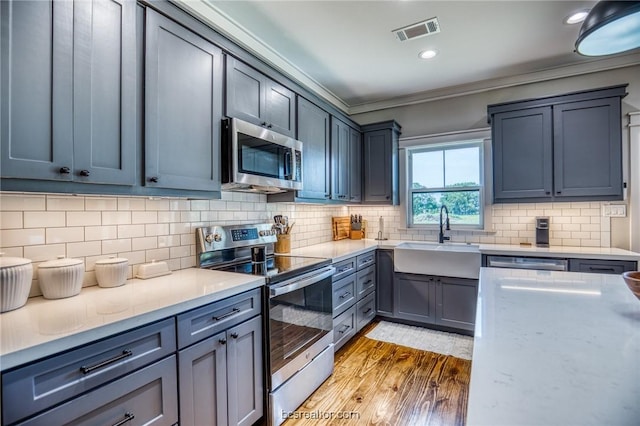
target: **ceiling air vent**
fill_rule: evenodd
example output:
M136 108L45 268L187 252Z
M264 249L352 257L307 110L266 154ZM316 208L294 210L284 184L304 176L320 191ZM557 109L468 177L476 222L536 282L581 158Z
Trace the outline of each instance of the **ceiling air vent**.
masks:
M440 26L436 17L433 18L401 28L392 31L399 41L406 41L430 35L435 34L440 32Z

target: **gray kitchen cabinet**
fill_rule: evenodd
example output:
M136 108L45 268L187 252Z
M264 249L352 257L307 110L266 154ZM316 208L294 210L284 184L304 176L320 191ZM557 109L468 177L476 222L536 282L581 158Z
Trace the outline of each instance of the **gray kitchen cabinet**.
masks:
M336 352L343 346L353 337L354 337L357 331L357 316L356 305L352 305L352 306L334 319L334 327L333 331L334 339L334 352Z
M621 97L605 98L561 104L553 107L554 139L554 195L558 197L611 197L611 199L622 199L622 150L621 127Z
M178 422L177 390L175 384L177 380L175 354L167 358L63 404L18 424L25 426L43 426L69 424L78 425L132 425L172 426Z
M475 327L475 320L477 301L478 280L470 279L446 277L435 277L436 283L436 324L453 328L473 331Z
M69 399L76 398L84 392L91 391L113 380L127 375L137 369L174 353L176 349L176 334L173 318L161 321L65 352L2 374L2 424L10 424L47 409Z
M150 187L214 191L220 191L220 132L223 96L223 56L221 50L201 37L150 9L146 10L145 109L145 185Z
M378 315L388 317L393 317L394 295L394 254L393 250L381 249L376 250L376 281L377 285L376 294L376 308Z
M378 123L362 126L364 138L363 145L363 204L382 204L399 205L399 168L398 143L401 127L394 121Z
M226 87L226 114L231 117L235 117L270 129L277 132L294 138L296 133L295 111L296 103L296 96L294 92L280 85L266 76L242 62L230 56L227 58Z
M359 332L365 326L374 319L376 315L375 302L375 291L370 293L365 297L358 301L356 305L356 331Z
M357 294L356 290L357 282L357 274L352 274L348 276L333 282L332 287L333 316L337 316L353 305L357 299Z
M263 417L263 405L262 316L258 315L246 321L243 312L249 312L245 305L251 302L256 291L251 291L186 313L178 317L178 342L198 342L181 350L178 353L181 425L215 424L220 425L251 425ZM221 332L216 318L228 321ZM194 333L201 338L208 337L200 341L190 338ZM184 338L180 339L180 334L184 334ZM212 331L220 331L212 335ZM194 327L187 327L188 323Z
M436 285L434 277L419 275L397 273L395 276L393 288L394 292L394 318L402 319L425 324L433 324L436 320Z
M303 189L297 192L297 196L301 198L324 200L330 198L331 193L330 180L331 163L330 158L331 141L330 136L330 114L303 98L298 96L298 109L297 124L298 138L303 144Z
M601 200L620 200L623 195L622 168L621 109L621 98L626 95L625 85L611 87L551 97L488 106L489 120L492 126L493 146L494 202L515 202Z
M350 188L349 173L350 175L349 167L350 163L349 159L350 149L350 127L345 123L335 117L331 117L331 124L331 199L345 202L349 201L349 192Z
M362 142L360 132L336 117L331 117L331 199L343 202L360 202L362 197L362 182L361 178L362 160Z
M568 270L572 272L598 273L611 274L621 274L630 271L634 271L638 269L638 262L634 261L616 260L584 259L570 258L569 263Z
M2 178L33 179L128 185L135 184L136 146L136 75L135 2L128 0L96 0L77 2L4 2L0 5L2 20L0 106L1 114Z
M349 202L360 203L362 200L362 135L357 129L350 128L349 138Z
M492 120L494 163L493 171L494 189L494 200L520 199L530 197L541 198L550 197L553 189L553 136L552 113L551 108L545 107L535 108L499 113L495 114Z

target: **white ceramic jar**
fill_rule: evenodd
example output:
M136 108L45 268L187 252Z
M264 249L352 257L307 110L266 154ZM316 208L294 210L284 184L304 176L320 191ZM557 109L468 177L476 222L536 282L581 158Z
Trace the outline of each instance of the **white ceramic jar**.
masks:
M5 312L17 309L25 305L30 292L33 274L33 268L31 260L25 258L9 257L0 257L0 312Z
M97 282L100 287L116 287L125 284L128 272L128 260L125 258L118 258L113 257L106 259L102 259L95 262L95 271Z
M77 295L81 291L84 273L84 265L82 261L78 259L65 258L60 255L58 259L41 263L38 268L38 277L41 290L44 298L51 299L56 299L69 297Z

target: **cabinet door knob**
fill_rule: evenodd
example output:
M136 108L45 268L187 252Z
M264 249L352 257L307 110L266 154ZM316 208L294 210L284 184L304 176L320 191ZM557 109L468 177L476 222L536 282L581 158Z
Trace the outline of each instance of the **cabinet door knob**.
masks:
M240 336L236 333L234 331L232 334L231 332L231 337L235 339L236 339Z
M388 200L390 199L390 196L387 195L385 198Z
M156 183L159 181L159 178L154 176L153 177L149 177L148 180L149 182Z
M59 171L60 174L69 174L71 172L70 168L65 166L60 168Z
M561 194L561 191L557 191L556 194Z
M225 338L221 338L220 340L219 338L219 343L223 345L224 345L228 342L227 341Z
M325 194L325 198L328 199L331 197L330 194Z
M88 170L82 170L79 172L80 176L86 177L90 176L90 171Z
M267 126L267 123L266 122L262 122L261 125L261 126L265 127L263 126Z
M545 195L550 195L551 192L549 191L544 192L547 194Z

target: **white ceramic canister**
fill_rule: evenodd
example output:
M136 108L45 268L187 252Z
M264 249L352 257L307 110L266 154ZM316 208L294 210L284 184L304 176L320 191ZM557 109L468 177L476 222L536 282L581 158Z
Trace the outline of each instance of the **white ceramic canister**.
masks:
M125 284L128 272L128 259L111 257L111 258L99 260L95 262L95 273L98 284L101 287L116 287Z
M84 272L84 264L80 259L65 258L59 255L58 259L41 263L38 267L38 276L39 282L44 298L51 299L56 299L69 297L77 295L81 291Z
M11 257L0 257L0 312L7 312L24 306L28 298L30 292L33 274L33 268L31 260L25 258Z

